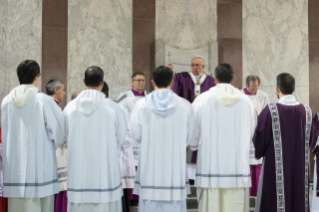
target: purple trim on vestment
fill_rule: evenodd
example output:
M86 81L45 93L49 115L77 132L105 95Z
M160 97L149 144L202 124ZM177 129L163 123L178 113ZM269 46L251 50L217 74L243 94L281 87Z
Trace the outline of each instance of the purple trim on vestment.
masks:
M140 93L136 91L132 88L132 90L131 90L135 96L145 96L145 91L144 91Z
M53 98L53 99L59 106L59 102L57 100Z
M247 90L249 89L245 88L243 90L246 95L256 95L257 93L256 91L256 94L252 94Z

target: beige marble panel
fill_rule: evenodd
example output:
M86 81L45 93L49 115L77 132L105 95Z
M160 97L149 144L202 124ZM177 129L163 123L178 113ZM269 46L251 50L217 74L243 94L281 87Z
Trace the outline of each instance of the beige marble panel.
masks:
M309 61L308 38L308 0L266 0L243 0L243 83L247 75L254 74L259 76L262 82L261 87L271 87L276 85L276 76L280 73L286 72L291 74L295 77L296 83L296 88L300 89L296 92L296 97L303 103L309 103ZM308 92L302 95L299 90L304 91L308 89ZM307 93L307 97L303 96Z
M199 49L213 42L217 42L217 7L216 0L173 0L156 0L156 40L163 40L168 45L178 49L188 50Z
M132 0L119 0L115 1L111 0L84 0L80 1L76 0L69 0L68 27L68 91L71 93L76 90L80 90L84 88L83 79L86 68L93 65L101 67L104 71L105 75L104 79L109 84L110 92L110 98L117 99L119 94L131 88L131 84L130 77L132 73Z
M0 7L0 61L0 101L2 101L3 97L8 94L10 90L19 85L19 83L16 72L16 69L20 62L27 59L31 59L37 61L41 67L42 35L42 0L26 0L22 1L18 0L0 0ZM39 90L41 87L41 79L38 84Z

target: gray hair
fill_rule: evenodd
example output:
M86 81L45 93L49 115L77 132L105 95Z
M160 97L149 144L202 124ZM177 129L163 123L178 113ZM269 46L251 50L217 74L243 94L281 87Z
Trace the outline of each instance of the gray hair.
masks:
M196 58L200 58L202 61L202 65L204 65L204 59L200 56L194 56L192 59L192 60Z
M49 96L50 96L54 95L54 91L56 87L59 91L60 88L62 83L61 82L61 81L53 79L52 79L47 83L46 87L46 91Z

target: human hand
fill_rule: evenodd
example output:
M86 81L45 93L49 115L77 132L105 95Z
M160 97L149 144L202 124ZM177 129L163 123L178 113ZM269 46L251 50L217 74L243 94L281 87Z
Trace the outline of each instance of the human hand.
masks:
M173 67L172 63L168 63L167 66L169 68L174 72L174 65Z

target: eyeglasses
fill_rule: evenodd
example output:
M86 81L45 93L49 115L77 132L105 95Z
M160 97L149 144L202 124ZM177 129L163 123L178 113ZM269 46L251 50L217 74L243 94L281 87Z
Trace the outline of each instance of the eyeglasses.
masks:
M145 80L141 79L137 80L132 80L137 82L139 83L142 82L145 82Z
M189 66L198 68L202 66L203 65L196 64L192 64Z

